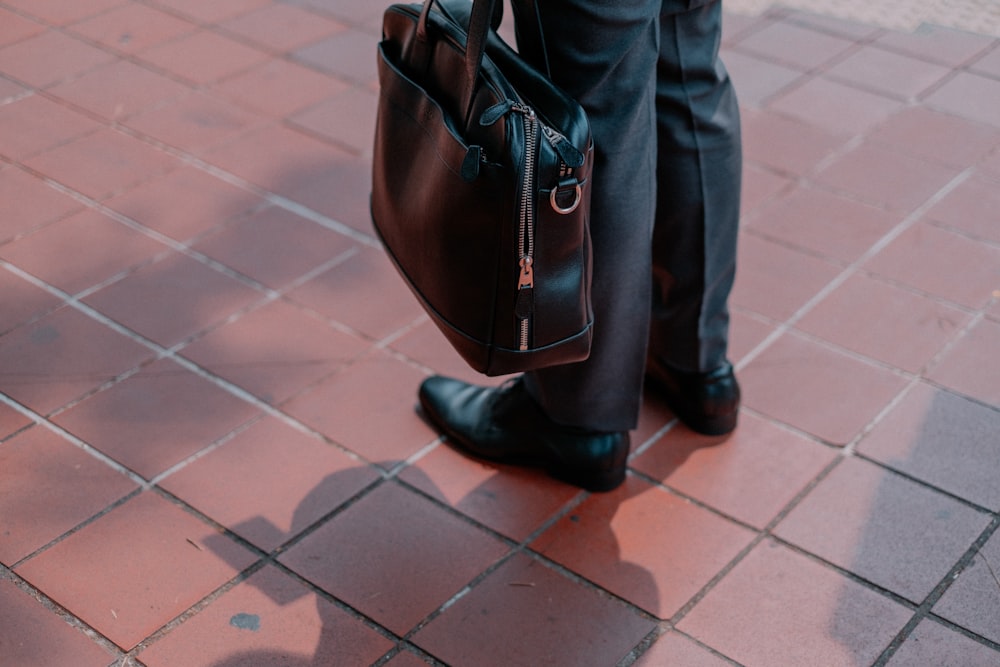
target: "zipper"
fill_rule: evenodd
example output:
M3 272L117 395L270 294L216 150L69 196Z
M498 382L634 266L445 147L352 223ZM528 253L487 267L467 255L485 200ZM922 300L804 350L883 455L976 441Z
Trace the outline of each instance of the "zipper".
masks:
M540 133L560 157L560 180L572 177L575 168L584 165L584 156L562 133L548 126L541 121L532 107L520 101L505 100L485 110L478 121L484 126L490 126L511 111L517 112L523 119L526 146L520 202L517 257L518 267L515 307L517 322L516 335L520 351L529 350L534 307L533 302L534 278L534 239L535 211L533 205L534 199L536 162ZM552 206L559 213L571 212L575 206L570 209L560 209L555 202L555 188L552 195ZM471 158L467 156L470 162L481 160L481 154Z
M518 247L518 262L519 270L515 308L515 313L518 319L518 334L519 350L524 351L528 350L533 309L534 276L533 272L534 234L534 212L532 204L536 155L536 147L539 122L535 111L529 106L516 102L511 108L521 114L524 124L526 148L519 216Z

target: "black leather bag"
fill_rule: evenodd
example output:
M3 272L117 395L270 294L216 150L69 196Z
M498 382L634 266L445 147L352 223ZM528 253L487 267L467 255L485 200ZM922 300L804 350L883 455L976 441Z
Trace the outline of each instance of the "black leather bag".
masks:
M488 375L500 375L584 360L589 355L592 333L589 215L592 144L589 124L582 108L518 56L494 31L495 0L426 0L423 5L392 4L385 12L379 54L380 93L375 138L371 208L374 225L390 257L438 327L472 368Z

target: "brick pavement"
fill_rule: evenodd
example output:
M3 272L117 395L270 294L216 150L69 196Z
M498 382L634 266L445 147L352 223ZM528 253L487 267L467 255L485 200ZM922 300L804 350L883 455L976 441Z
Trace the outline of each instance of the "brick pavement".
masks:
M746 392L741 427L727 442L701 438L679 426L655 396L647 396L625 487L593 496L529 471L475 463L451 451L414 411L416 384L431 371L472 378L423 315L378 248L366 213L376 84L373 54L383 5L350 0L0 0L0 340L0 665L10 666L439 665L996 665L1000 656L1000 37L926 24L915 31L830 14L839 4L809 5L822 13L775 8L727 13L724 50L744 107L746 180L732 350Z

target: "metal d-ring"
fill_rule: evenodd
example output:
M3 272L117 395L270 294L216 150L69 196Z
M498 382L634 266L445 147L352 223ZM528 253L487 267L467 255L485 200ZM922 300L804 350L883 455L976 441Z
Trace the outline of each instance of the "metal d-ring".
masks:
M580 203L582 196L582 189L579 183L576 183L574 188L575 192L574 200L570 206L565 208L560 206L557 201L557 194L560 189L558 187L551 190L550 197L550 202L553 209L559 214L566 215L576 210Z

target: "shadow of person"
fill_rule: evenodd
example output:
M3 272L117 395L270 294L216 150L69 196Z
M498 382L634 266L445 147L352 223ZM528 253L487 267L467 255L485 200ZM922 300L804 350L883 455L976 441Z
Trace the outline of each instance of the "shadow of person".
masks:
M318 499L335 497L330 488L356 485L360 476L371 476L368 469L361 467L331 473L305 495L297 507L288 534L261 516L230 527L238 535L266 536L265 542L283 545L270 554L275 562L255 565L246 578L187 621L197 623L200 615L219 637L218 647L206 646L200 664L213 667L262 666L313 667L333 665L367 665L400 651L414 651L415 644L404 643L401 638L413 629L391 631L364 617L365 611L353 608L322 590L321 582L310 583L284 564L280 556L338 517L327 514L304 530L298 514L314 515ZM512 491L522 484L538 487L540 473L501 466L487 466L486 479L458 498L450 498L429 475L415 465L405 468L405 476L374 481L354 501L359 504L386 485L398 485L404 494L421 494L429 503L444 504L457 512L466 497L490 498L496 504L517 507L521 501ZM438 563L453 562L464 545L446 537L427 554L426 542L413 546L396 536L390 561L397 560L400 568L409 568L410 577L421 577L421 560L436 559ZM648 572L636 563L615 563L615 578L632 581L631 590L642 591L642 608L657 608L655 582ZM487 539L495 550L489 561L496 565L524 555L515 538ZM615 536L608 521L589 522L593 542L601 545L606 557L615 551ZM564 656L552 664L579 665L584 656L572 657L552 638L554 654ZM517 641L503 641L493 664L525 664L514 653L504 656L502 646ZM638 639L624 648L622 656L655 626L655 622L638 617ZM559 567L542 568L563 586L579 595L578 588L558 572ZM230 539L221 533L209 540L208 547L221 554L228 552L221 546ZM451 593L455 594L476 581L484 566L477 564L477 573ZM289 623L300 624L298 638L280 636L291 629ZM566 634L572 630L567 625L586 622L580 618L560 620ZM438 609L427 609L417 628L436 615ZM503 606L509 603L492 597L489 604ZM350 572L328 573L330 577L350 576ZM572 498L578 493L570 487L565 497ZM384 528L373 523L370 531L377 532ZM391 585L392 573L386 572L386 582ZM352 502L341 511L350 513Z

